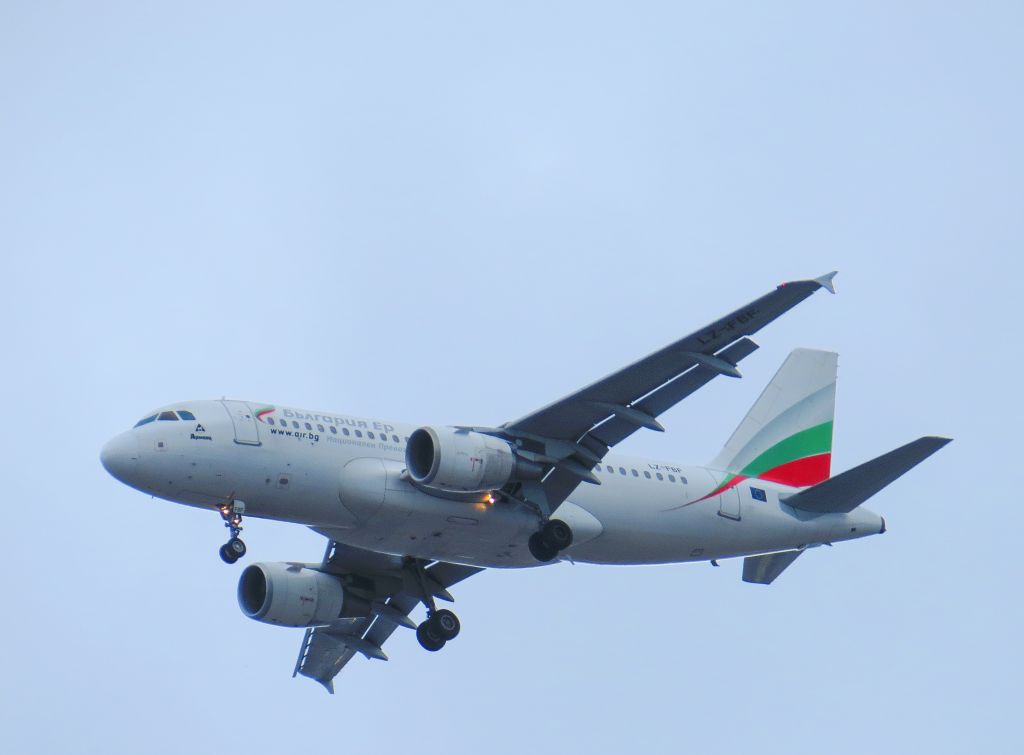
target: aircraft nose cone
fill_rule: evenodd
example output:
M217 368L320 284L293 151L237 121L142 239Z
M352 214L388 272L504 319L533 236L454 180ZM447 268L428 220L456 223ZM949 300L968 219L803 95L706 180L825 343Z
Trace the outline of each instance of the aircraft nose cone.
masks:
M119 435L110 440L103 448L100 455L101 462L106 471L121 482L130 483L134 475L138 461L139 449L138 440L133 433L127 432Z

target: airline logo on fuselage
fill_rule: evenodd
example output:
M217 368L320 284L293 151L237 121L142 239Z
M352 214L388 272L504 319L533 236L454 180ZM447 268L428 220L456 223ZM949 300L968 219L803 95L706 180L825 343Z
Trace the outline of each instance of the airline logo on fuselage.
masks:
M383 432L394 432L394 426L383 422L374 422L346 417L310 413L288 409L281 409L281 423L285 426L285 419L315 422L327 425L346 426L354 428L369 428ZM279 410L275 407L267 406L255 411L256 419L268 425L267 418Z

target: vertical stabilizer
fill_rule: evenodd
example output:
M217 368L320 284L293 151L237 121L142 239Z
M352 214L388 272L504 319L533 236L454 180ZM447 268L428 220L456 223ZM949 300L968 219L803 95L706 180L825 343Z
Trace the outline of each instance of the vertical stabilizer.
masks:
M758 478L796 487L815 485L829 478L830 472L838 354L831 352L796 348L789 356L710 466L725 474L713 495L748 478Z

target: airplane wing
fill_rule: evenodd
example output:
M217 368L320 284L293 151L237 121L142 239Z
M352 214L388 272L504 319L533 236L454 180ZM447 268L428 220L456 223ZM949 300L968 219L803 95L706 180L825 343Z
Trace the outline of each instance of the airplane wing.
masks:
M397 587L387 598L372 600L370 617L338 620L329 625L306 630L293 676L300 674L321 683L330 693L334 693L333 679L356 653L372 659L388 660L381 647L399 625L414 629L416 625L407 615L422 601L422 595L407 583L396 580ZM320 570L359 580L369 580L374 575L386 574L394 580L395 568L402 560L353 548L330 541ZM447 588L479 572L481 568L435 561L425 569L431 590L438 598L450 600Z
M612 447L642 427L662 432L663 428L655 418L720 374L740 378L736 364L759 347L749 337L822 287L833 293L833 272L818 278L781 284L776 289L654 353L558 401L499 428L472 428L519 444L517 454L545 466L545 474L539 482L525 481L504 493L533 504L550 515L582 481L601 484L591 470Z

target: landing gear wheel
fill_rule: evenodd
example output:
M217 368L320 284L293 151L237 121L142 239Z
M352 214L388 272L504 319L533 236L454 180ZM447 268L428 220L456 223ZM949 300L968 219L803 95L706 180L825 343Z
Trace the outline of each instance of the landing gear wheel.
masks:
M543 525L540 534L542 539L546 545L558 552L570 547L573 541L573 535L571 527L564 521L556 519L551 519Z
M228 544L225 544L220 547L219 552L221 559L228 564L233 564L239 559L228 549Z
M237 560L245 555L247 551L245 543L239 537L232 537L225 545L226 550L232 554L235 560Z
M431 624L431 620L429 619L417 625L416 633L417 639L423 648L431 652L435 652L443 648L447 641L435 631Z
M461 627L460 621L452 611L446 609L442 609L437 611L430 617L428 621L434 634L442 638L445 642L455 639L459 634Z
M558 551L547 544L543 539L540 532L532 534L528 541L528 547L532 555L540 562L545 563L552 561L557 556Z

